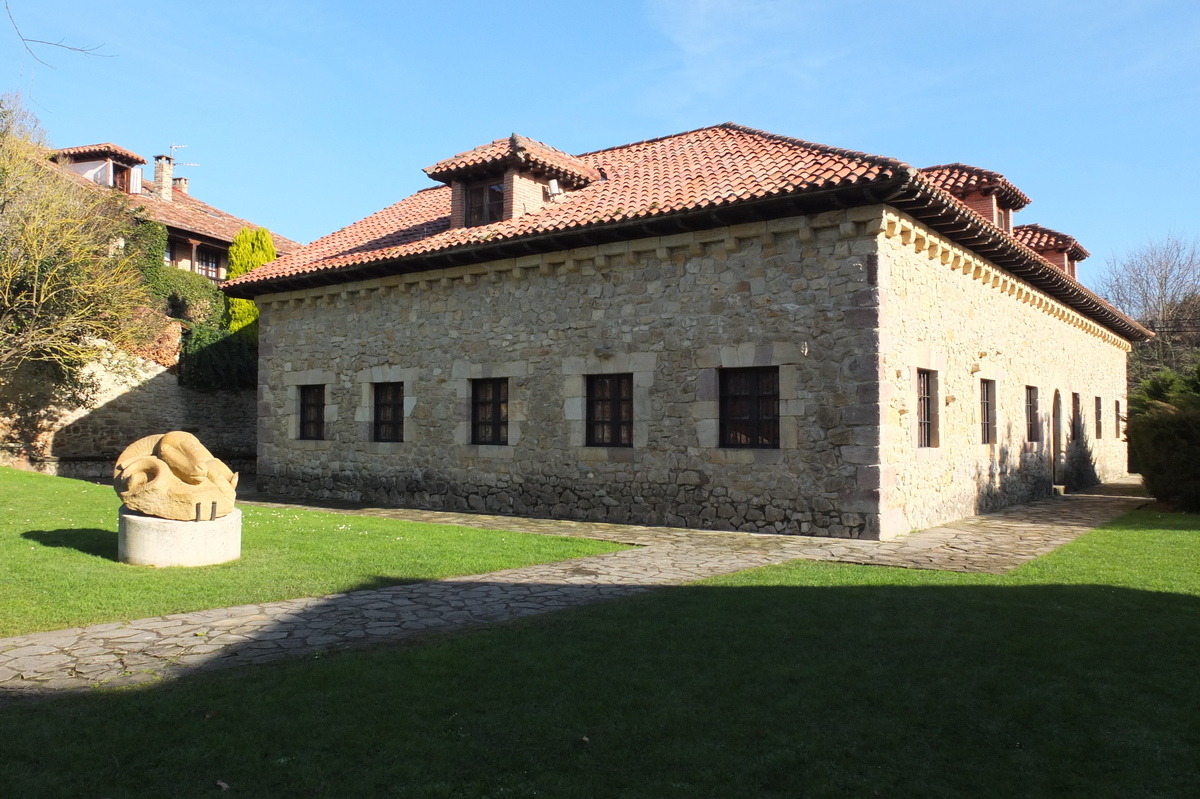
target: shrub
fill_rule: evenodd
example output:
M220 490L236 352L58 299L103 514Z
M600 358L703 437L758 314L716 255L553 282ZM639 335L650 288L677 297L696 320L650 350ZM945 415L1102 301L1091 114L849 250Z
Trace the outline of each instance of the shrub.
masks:
M1139 468L1148 492L1157 499L1175 504L1183 510L1200 511L1200 365L1182 374L1165 369L1142 381L1140 387L1130 394L1130 413L1126 429L1126 434L1133 457Z
M1200 510L1200 404L1188 404L1182 407L1152 400L1146 411L1130 418L1127 427L1127 437L1148 492L1157 499L1177 505L1180 509L1195 512Z
M182 386L204 390L254 388L257 384L257 348L255 343L244 336L210 325L192 325L184 334L180 364L179 381Z
M276 251L269 231L264 228L246 228L241 229L234 238L229 250L229 261L227 278L231 280L247 273L253 269L274 260L276 256ZM255 302L230 297L223 325L233 332L242 331L252 341L257 341L257 322L259 314Z
M147 282L152 293L163 300L165 313L169 316L195 325L219 327L226 310L225 297L207 277L191 272L171 267L161 267L149 276Z

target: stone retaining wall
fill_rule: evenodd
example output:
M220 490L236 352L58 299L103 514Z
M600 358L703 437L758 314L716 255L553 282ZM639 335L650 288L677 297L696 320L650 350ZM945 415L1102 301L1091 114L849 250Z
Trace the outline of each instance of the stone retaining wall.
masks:
M68 477L111 477L116 457L132 442L147 435L183 430L196 434L207 448L236 471L254 472L256 424L254 390L202 392L180 387L176 375L152 361L111 349L102 359L88 368L101 386L93 408L65 410L51 426L44 440L46 457L20 461L12 451L1 457L11 464Z

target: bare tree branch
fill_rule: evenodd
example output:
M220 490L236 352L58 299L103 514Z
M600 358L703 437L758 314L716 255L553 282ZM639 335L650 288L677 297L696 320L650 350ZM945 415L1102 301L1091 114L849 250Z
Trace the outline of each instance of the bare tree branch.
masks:
M39 44L97 57L112 57L111 55L95 52L104 45L98 45L88 48L69 45L62 40L54 42L26 37L21 31L11 10L9 0L4 0L5 9L11 24L21 41L25 50L39 63L52 69L52 65L40 58L31 48L30 44Z
M1099 295L1155 332L1156 337L1135 347L1130 363L1130 379L1135 382L1163 368L1177 369L1186 368L1200 357L1200 241L1171 234L1160 240L1153 240L1123 255L1109 259L1100 278Z

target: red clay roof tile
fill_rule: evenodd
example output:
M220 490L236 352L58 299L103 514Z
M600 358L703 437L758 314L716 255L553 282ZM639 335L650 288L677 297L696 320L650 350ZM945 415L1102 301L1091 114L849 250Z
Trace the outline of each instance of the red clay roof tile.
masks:
M50 157L56 161L63 157L75 160L87 160L91 158L109 158L132 166L141 165L147 163L145 159L133 152L111 143L101 143L60 149L53 152Z
M1039 253L1050 251L1065 251L1072 260L1080 261L1085 259L1091 255L1074 237L1036 224L1015 225L1012 232L1015 239L1021 243Z
M933 181L937 186L961 199L972 193L986 193L995 192L1001 207L1016 210L1023 208L1031 202L1030 198L1018 189L1000 173L960 163L924 167L920 171Z
M317 283L359 279L370 266L387 264L383 272L403 269L406 260L419 270L427 257L477 250L465 257L483 259L514 241L545 242L595 229L598 235L634 223L707 209L733 211L749 202L811 198L827 189L842 192L841 202L864 204L893 201L936 226L949 213L955 229L965 222L970 237L987 239L993 255L1060 299L1133 341L1154 335L1125 316L1043 258L1036 250L985 219L960 199L967 189L1004 191L1015 208L1030 201L997 173L957 164L916 170L899 160L831 147L728 123L570 157L602 177L577 190L568 192L533 213L481 226L450 229L451 188L431 187L223 285L231 296L251 296ZM441 162L425 171L442 179L483 170L513 155L515 138L511 136ZM884 193L869 193L874 186Z
M191 232L229 243L243 227L258 228L253 223L227 213L173 187L171 202L161 199L154 191L155 185L152 180L142 179L142 194L130 196L129 200L134 207L142 207L150 219L185 232ZM133 165L147 163L135 153L110 143L58 149L49 153L49 159L57 161L61 155L74 160L84 160L90 157L110 157ZM277 251L281 256L298 250L302 244L272 232L271 235ZM66 169L65 174L89 186L98 185L81 175Z
M442 161L424 170L432 179L444 182L503 169L513 164L525 171L547 173L550 177L563 178L572 186L581 186L601 178L597 170L575 157L542 143L514 133L506 139L498 139L490 143Z
M782 194L890 178L909 168L898 160L815 144L728 123L580 155L576 160L595 173L606 176L532 213L483 226L449 229L450 188L426 189L357 223L313 242L298 252L266 265L225 285L267 282L276 278L513 239L735 203ZM433 166L428 171L440 175L494 161L511 146L511 140L501 139Z
M133 205L144 207L149 218L182 231L198 233L228 243L243 227L258 228L255 224L227 213L175 188L172 189L172 201L162 200L154 191L154 181L144 180L142 194L130 198ZM273 232L271 235L277 251L281 255L289 254L301 248L301 244Z

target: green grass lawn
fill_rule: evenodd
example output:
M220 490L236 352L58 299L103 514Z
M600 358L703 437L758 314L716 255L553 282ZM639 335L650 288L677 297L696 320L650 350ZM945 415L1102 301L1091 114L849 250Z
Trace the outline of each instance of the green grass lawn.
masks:
M0 636L195 610L332 593L559 561L622 549L621 545L576 538L561 538L298 510L243 507L242 556L238 561L209 567L156 569L117 563L117 511L121 502L111 487L0 468Z
M0 795L19 797L606 797L1200 797L1200 516L1138 511L1006 576L969 575L800 561L498 626L391 647L338 654L189 678L140 690L111 690L0 709Z

